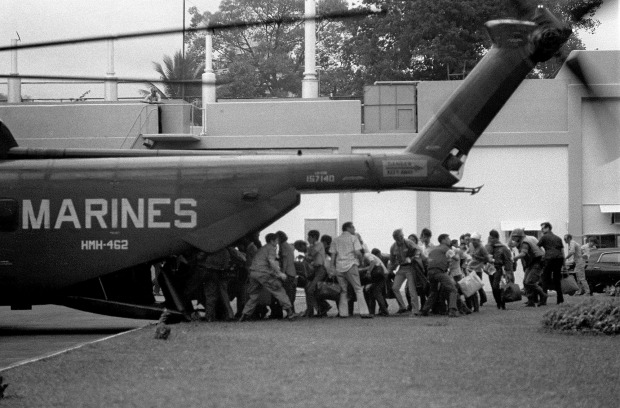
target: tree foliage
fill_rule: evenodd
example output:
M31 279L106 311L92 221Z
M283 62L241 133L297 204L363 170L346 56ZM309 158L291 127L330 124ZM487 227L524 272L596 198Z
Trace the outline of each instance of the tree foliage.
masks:
M159 75L161 80L167 81L190 80L201 80L204 69L204 56L201 60L196 54L188 54L183 57L182 51L178 51L171 57L165 54L163 57L163 64L158 62L153 62L153 67ZM166 83L162 86L158 86L150 82L146 84L150 87L158 89L159 93L169 98L184 99L192 99L201 97L201 84ZM143 95L149 94L149 90L140 90Z
M303 56L300 50L303 44L303 28L301 24L287 24L273 23L250 27L216 31L213 36L213 47L218 59L218 67L226 68L220 81L229 83L219 87L218 92L219 97L237 97L245 98L270 96L275 97L285 97L301 88L301 71L303 67ZM200 14L195 6L190 9L192 28L206 23L255 22L291 18L303 15L303 0L276 0L266 1L244 0L223 0L217 12ZM192 43L190 51L198 55L204 55L204 43L202 34L197 42Z
M491 45L484 23L489 20L501 18L517 18L516 1L460 0L359 0L356 7L360 9L376 8L380 5L388 10L387 15L339 21L321 22L317 28L317 62L320 78L320 95L362 95L364 85L380 80L446 80L450 74L468 73L484 55ZM304 66L303 23L288 24L262 24L252 27L215 31L213 40L218 66L225 70L218 72L218 80L226 83L218 87L218 96L222 98L246 98L299 96ZM214 13L200 13L195 6L190 9L192 28L208 22L215 23L270 20L303 16L304 0L223 0L218 11ZM602 0L538 0L576 28L593 31L599 23L593 17L593 12L602 5ZM584 48L580 39L575 34L559 55L550 61L537 67L531 77L547 78L553 77L570 50ZM187 39L191 55L198 59L204 58L204 34L191 34ZM320 15L347 9L349 3L344 0L321 0L317 9Z

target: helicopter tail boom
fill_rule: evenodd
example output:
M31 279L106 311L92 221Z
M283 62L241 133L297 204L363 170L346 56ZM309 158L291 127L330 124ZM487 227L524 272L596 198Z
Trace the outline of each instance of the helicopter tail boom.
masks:
M10 149L18 146L18 145L9 129L5 126L3 122L0 121L0 160L6 159L8 155Z
M456 175L460 173L470 149L534 66L531 56L529 39L531 34L537 27L536 23L513 20L497 20L487 23L487 28L493 41L493 46L436 114L421 131L420 137L416 139L406 148L406 152L429 156L441 162L445 168Z

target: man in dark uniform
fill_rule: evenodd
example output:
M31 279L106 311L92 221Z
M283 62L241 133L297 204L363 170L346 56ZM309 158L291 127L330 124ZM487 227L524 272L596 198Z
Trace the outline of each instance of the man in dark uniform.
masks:
M507 281L514 283L513 267L512 254L509 248L500 241L498 231L492 229L489 234L487 249L488 253L492 256L494 265L496 272L490 277L492 292L498 309L504 310L506 309L506 305L502 298L502 293L500 288L500 284L502 276L505 276Z
M562 274L561 274L564 263L564 246L561 238L553 233L551 224L548 222L541 223L541 228L543 235L538 242L537 245L545 250L544 261L544 266L542 274L543 290L552 289L556 291L557 295L557 304L561 304L564 300L561 287Z
M230 300L228 294L228 283L224 276L225 272L231 265L231 258L228 248L223 248L216 252L208 254L202 252L197 255L197 263L201 263L205 270L204 279L204 296L205 320L212 323L216 318L216 307L219 301L225 307L226 313L225 320L232 320L234 317L234 313L230 304Z
M450 248L451 240L448 234L441 234L438 238L440 245L430 249L428 256L428 275L430 283L431 292L421 311L413 314L417 316L428 316L429 312L439 297L441 291L443 298L448 299L449 308L448 317L458 317L457 302L456 302L458 294L454 281L448 275L449 261L454 255L454 251Z

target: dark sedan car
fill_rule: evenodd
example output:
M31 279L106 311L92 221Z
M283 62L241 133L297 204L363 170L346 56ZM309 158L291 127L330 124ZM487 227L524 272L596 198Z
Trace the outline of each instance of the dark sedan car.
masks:
M592 292L603 292L607 286L614 286L620 282L620 248L606 248L592 251L586 264L585 275Z

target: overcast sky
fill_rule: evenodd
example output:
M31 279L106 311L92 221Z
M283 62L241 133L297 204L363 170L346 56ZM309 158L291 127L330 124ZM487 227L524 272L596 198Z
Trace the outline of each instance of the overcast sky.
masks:
M130 32L183 27L183 0L0 0L0 15L2 19L0 26L0 44L9 46L17 31L23 43L101 35L110 35ZM105 76L108 67L106 42L19 51L18 70L20 74L40 74ZM158 77L152 67L152 61L161 62L164 55L171 55L182 48L182 34L161 37L116 41L114 69L118 77ZM22 94L40 98L53 97L77 97L91 89L87 97L103 97L103 85L93 84L41 86L23 84ZM185 9L195 6L202 11L216 11L220 0L185 0ZM0 73L11 73L11 52L0 52ZM136 96L136 88L119 85L119 96ZM4 83L0 88L0 93L8 93ZM189 16L186 14L186 25L189 26Z
M0 0L0 44L8 46L18 31L23 43L101 35L109 35L129 32L182 27L183 15L183 0ZM107 44L103 42L88 44L19 51L18 70L20 74L42 74L104 76L107 71ZM115 74L120 77L158 77L152 67L152 61L161 62L164 55L171 55L182 48L181 34L164 37L117 41L115 45ZM23 84L22 94L37 98L76 98L89 91L88 97L103 97L103 84L55 85L33 85ZM606 14L611 14L611 18L598 29L595 37L582 36L586 41L587 49L619 49L620 35L618 20L618 0L607 0L604 7ZM185 10L195 5L201 11L216 11L221 0L185 0ZM10 52L0 52L0 73L11 73ZM129 97L138 96L137 89L145 87L119 85L119 97ZM0 79L0 93L7 93L5 80ZM189 27L189 16L185 22Z

